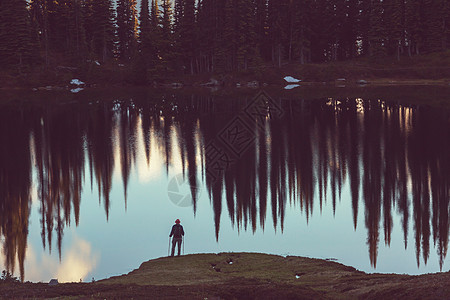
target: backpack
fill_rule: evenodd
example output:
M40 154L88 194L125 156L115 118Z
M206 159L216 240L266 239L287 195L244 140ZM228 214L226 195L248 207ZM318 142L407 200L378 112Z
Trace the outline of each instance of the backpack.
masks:
M182 229L181 225L174 225L173 236L177 238L183 237L182 236Z

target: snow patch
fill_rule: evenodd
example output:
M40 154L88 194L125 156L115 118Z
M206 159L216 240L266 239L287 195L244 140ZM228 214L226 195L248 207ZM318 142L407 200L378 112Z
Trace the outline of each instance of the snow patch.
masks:
M70 84L75 85L79 85L77 86L82 85L86 84L78 79L72 79L70 83Z
M100 62L99 61L95 61L96 65L100 66Z
M301 80L295 78L291 76L286 76L285 78L284 76L284 80L289 83L297 83L301 81Z

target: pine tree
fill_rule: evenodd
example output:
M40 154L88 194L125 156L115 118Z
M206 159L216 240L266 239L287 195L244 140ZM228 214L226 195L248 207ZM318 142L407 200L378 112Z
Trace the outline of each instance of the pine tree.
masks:
M87 43L89 48L89 51L93 59L105 62L113 58L114 54L115 29L114 26L114 12L112 0L85 0L84 10L86 15L85 22L85 27Z
M271 60L276 66L281 67L282 60L284 55L284 49L283 44L286 39L286 31L284 27L284 21L283 11L287 11L283 8L288 6L287 0L269 0L268 5L268 29L269 39L271 42L270 46L271 50Z
M137 21L136 0L118 0L117 5L117 39L118 37L117 48L118 58L124 61L128 61L132 59L133 55L135 54L137 42Z
M84 22L84 11L82 7L81 0L72 0L67 3L68 7L68 15L67 34L66 38L67 42L67 48L69 55L76 58L80 61L85 60L87 51L87 47L85 31Z
M257 0L255 5L256 9L255 16L255 26L256 40L257 46L259 50L258 50L262 58L266 60L269 60L271 56L268 35L267 27L268 25L268 5L267 7L268 1L266 0Z
M368 34L370 27L369 23L370 13L370 0L363 0L359 1L358 5L359 17L357 18L358 36L359 34L358 45L358 50L359 55L363 56L367 56L369 53L369 47Z
M47 9L46 0L31 0L30 5L30 13L33 26L37 32L40 45L43 55L45 61L45 65L48 66L49 64L49 39L48 16Z
M442 6L442 13L441 20L443 31L443 48L446 49L450 49L450 1L445 0L441 0Z
M369 18L369 23L370 27L368 34L369 47L369 52L371 56L380 57L385 56L386 52L384 46L385 40L384 36L385 32L385 29L383 21L383 11L382 2L379 0L373 0L370 7Z
M348 16L348 4L346 0L333 0L334 7L331 9L332 13L332 23L331 21L332 28L329 33L331 33L329 46L331 55L330 59L335 61L345 58L347 54L343 46L346 32L345 31L345 27Z
M196 68L198 72L210 72L215 62L219 58L215 52L220 49L217 46L219 34L218 27L216 21L218 20L216 0L202 0L198 2L198 13L197 20L200 31L198 37L197 53L195 61L196 63Z
M154 61L154 53L152 37L152 31L150 15L149 0L143 0L141 3L140 21L139 30L140 54L144 57L145 64L147 65Z
M247 70L249 66L253 63L259 59L259 53L257 52L256 37L256 33L255 29L256 17L254 9L255 5L254 0L238 0L237 5L238 26L237 29L238 35L237 64L238 69Z
M190 75L194 73L195 40L196 31L195 16L195 0L175 0L174 23L174 52L184 70L189 70Z
M173 24L173 45L174 59L176 60L176 64L181 66L183 63L184 50L182 44L182 35L183 28L185 0L174 0Z
M347 0L346 3L346 16L342 26L341 46L341 50L342 54L341 58L347 59L348 58L355 58L358 54L357 48L358 32L358 21L359 16L358 5L358 0Z
M442 3L438 0L423 0L423 5L422 10L423 18L422 22L423 28L423 48L424 52L429 53L443 50L443 39L444 35L442 20L442 16L443 8Z
M196 25L195 14L195 0L185 0L184 4L183 13L183 18L181 34L181 46L184 52L185 56L184 60L184 65L187 66L191 74L195 73L194 72L194 68L195 46L197 43L196 37L198 29Z
M386 31L386 45L385 45L388 55L395 55L399 61L400 55L403 48L404 40L404 28L405 24L404 15L404 0L393 0L387 1L382 3L384 12L383 21L385 25Z
M158 0L152 0L151 4L150 19L152 29L154 30L158 27L159 19L159 13Z
M173 19L172 2L169 0L162 0L162 1L156 15L156 20L158 24L155 29L155 35L157 40L158 54L158 65L163 71L167 71L172 70L173 64L175 57L173 50L173 37ZM157 8L157 4L155 2L155 8Z
M231 71L237 69L237 58L239 43L239 39L237 18L236 7L233 2L233 0L228 0L225 2L224 15L223 30L222 34L223 38L223 42L219 45L218 58L219 64L223 70Z
M84 56L86 47L83 19L80 0L63 0L59 1L47 1L49 28L50 48L57 52L61 53L65 59L69 60L73 58L79 60Z
M45 58L46 65L49 65L51 59L64 60L68 62L75 62L79 63L85 60L87 52L87 47L85 31L85 10L83 6L83 1L79 0L67 0L63 1L43 0L32 0L30 3L30 11L33 23L39 33L40 42Z
M421 37L421 33L422 29L420 25L420 13L421 9L419 1L407 0L405 4L405 29L407 42L407 46L409 56L420 53L420 48L422 44Z
M28 4L26 0L0 0L0 66L5 68L16 67L20 73L24 67L33 63L39 57L37 52L38 46L31 25L31 19L28 10Z
M174 0L174 15L173 13L174 22L173 27L175 35L176 34L181 30L182 26L183 15L184 15L185 0Z
M298 60L302 64L311 61L311 48L310 50L311 42L311 30L310 23L311 23L309 14L311 10L311 2L308 0L298 0L293 2L292 10L293 12L293 16L291 28L292 36L292 58Z
M311 5L310 21L311 39L311 60L314 62L323 62L329 60L331 55L330 50L331 45L335 42L334 35L335 31L334 30L334 5L326 0L316 0Z

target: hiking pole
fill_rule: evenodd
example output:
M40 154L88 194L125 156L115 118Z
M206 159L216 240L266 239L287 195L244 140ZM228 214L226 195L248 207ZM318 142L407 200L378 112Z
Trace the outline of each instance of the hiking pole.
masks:
M183 235L182 237L183 251L183 255L185 255L185 249L184 251L185 245L185 239Z
M168 250L168 256L170 256L170 239L171 239L169 235L169 239Z

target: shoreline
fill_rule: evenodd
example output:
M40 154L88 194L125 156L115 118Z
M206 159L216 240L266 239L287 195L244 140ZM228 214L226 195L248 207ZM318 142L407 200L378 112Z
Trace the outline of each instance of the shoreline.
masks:
M297 85L300 87L358 87L384 86L450 86L450 79L401 79L380 78L368 80L363 83L349 79L329 81L301 81L297 83L282 82L278 83L260 83L256 80L247 82L244 80L235 84L229 84L221 83L214 85L210 85L206 82L193 84L180 82L168 83L159 83L151 85L108 84L98 84L98 83L75 86L67 84L63 85L57 83L44 86L34 86L36 87L25 86L21 87L17 86L0 86L0 90L7 91L28 91L32 92L49 91L69 91L76 88L89 89L118 88L138 88L155 89L172 90L195 89L201 90L214 89L220 90L227 89L231 90L236 89L241 90L246 89L277 88L284 88L290 85Z
M340 82L303 82L291 89L286 88L289 83L261 85L257 87L237 86L230 87L214 86L210 87L202 86L196 86L170 87L166 85L161 87L143 86L100 85L88 86L72 91L73 87L65 86L54 89L50 87L33 91L27 88L13 89L1 89L0 103L21 103L27 101L40 105L45 105L65 103L72 103L76 101L86 102L91 98L103 101L112 101L118 98L126 98L133 97L142 101L152 101L157 102L165 96L170 95L180 96L178 101L182 101L186 95L203 97L225 101L231 97L239 97L245 99L251 97L262 91L275 98L297 100L309 100L330 98L359 98L367 100L374 100L381 99L389 102L411 106L411 105L428 106L450 109L450 84L445 80L403 80L381 79L357 85L356 81Z
M285 86L290 84L283 79L288 76L301 80L300 84L306 86L339 85L345 84L353 86L364 85L372 86L397 85L439 85L450 86L450 50L445 52L409 57L402 57L399 61L391 57L377 58L355 58L350 60L303 64L295 61L285 62L280 66L275 66L270 63L262 63L254 67L243 70L232 70L206 73L188 74L182 70L170 69L157 71L149 70L144 74L137 74L132 62L122 62L115 60L99 65L93 62L87 62L81 65L68 64L67 66L58 64L46 66L41 65L30 68L26 73L9 70L0 71L0 90L34 89L79 87L78 85L70 85L71 79L78 79L86 83L85 87L116 87L179 88L201 88L205 87L214 88L258 88L268 86Z

